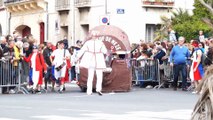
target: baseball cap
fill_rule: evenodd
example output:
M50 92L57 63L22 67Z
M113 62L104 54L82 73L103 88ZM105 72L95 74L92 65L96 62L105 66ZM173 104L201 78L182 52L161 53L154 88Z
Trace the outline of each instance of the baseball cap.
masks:
M34 44L33 49L38 49L38 47L39 46L35 45Z

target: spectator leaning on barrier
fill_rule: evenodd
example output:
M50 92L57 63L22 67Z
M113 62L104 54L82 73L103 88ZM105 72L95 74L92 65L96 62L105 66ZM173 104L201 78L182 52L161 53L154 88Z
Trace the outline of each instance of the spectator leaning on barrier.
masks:
M46 69L46 63L45 65L44 59L42 54L38 52L38 46L33 46L33 53L28 57L24 57L24 59L26 62L30 62L30 65L32 69L33 74L32 72L33 89L32 93L36 93L36 88L38 92L40 92L43 78L43 70L46 74L47 67Z
M186 89L187 85L187 60L190 56L190 54L188 48L184 46L185 38L183 37L179 37L178 45L174 46L170 54L170 66L172 66L174 71L174 80L173 84L174 90L177 90L177 81L178 83L179 72L181 72L182 76L182 90L184 91L188 90Z
M22 82L27 82L27 78L29 77L29 73L30 69L29 63L25 62L27 61L22 60L21 63L22 61L22 67L21 78ZM28 52L29 50L29 46L30 46L28 42L24 42L23 47L23 56L28 57L32 52L32 50L29 54Z

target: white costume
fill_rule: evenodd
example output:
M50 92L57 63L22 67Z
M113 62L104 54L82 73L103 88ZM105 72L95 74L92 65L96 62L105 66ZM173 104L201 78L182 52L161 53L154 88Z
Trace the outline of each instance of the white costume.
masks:
M68 50L65 50L65 56L64 53L64 49L57 49L50 55L53 56L54 56L54 58L53 62L55 66L55 68L56 68L62 64L63 64L64 61L66 64L66 60L63 59L66 57L70 57L71 56ZM54 74L55 72L55 77L56 79L60 78L65 77L66 71L66 66L68 65L65 65L62 69L58 71L55 69Z
M37 84L38 86L39 78L39 73L41 72L37 71L36 70L36 57L37 53L33 53L32 57L31 58L31 65L33 73L32 76L33 85L33 89L36 89Z
M103 69L106 69L106 65L104 55L105 54L107 53L107 50L103 42L97 39L91 39L93 40L88 40L83 46L79 52L78 54L78 58L80 58L83 54L83 56L80 62L80 67L83 67L88 69L87 89L87 94L91 94L92 92L92 86L94 74L95 70L96 72L97 77L96 90L97 92L101 92L102 87L103 73Z

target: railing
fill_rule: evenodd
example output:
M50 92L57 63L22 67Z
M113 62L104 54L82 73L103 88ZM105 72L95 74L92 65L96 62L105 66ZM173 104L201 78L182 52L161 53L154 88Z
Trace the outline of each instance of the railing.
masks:
M174 5L174 1L172 0L142 0L143 6L146 7L173 7Z
M79 7L90 6L91 4L91 0L75 0L75 6Z
M136 84L142 85L145 82L157 82L159 86L161 84L160 75L159 67L159 63L158 60L145 59L139 60L133 59L132 61L131 59L132 73L132 78L133 76L132 81Z
M16 3L24 1L30 1L28 0L4 0L5 5L6 4L9 4Z
M56 9L57 10L69 10L70 8L70 0L55 0L56 6L55 5Z
M19 62L17 66L13 66L15 65L11 63L10 59L0 59L0 89L4 87L8 87L7 88L9 91L9 87L15 87L16 89L15 88L15 93L22 93L26 94L30 93L24 88L26 87L22 87L21 78L21 65Z

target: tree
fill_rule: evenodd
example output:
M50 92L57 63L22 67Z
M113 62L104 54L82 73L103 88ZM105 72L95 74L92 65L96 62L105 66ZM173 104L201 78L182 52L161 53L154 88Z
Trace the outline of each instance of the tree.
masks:
M162 21L160 29L159 29L155 32L155 36L156 36L154 39L154 41L158 41L162 40L167 39L168 33L168 28L171 27L171 19L170 19L165 16L161 16L161 21Z
M173 12L172 20L172 24L173 28L180 36L184 36L186 39L188 43L191 39L195 39L198 37L198 33L201 29L202 30L205 32L203 33L209 33L211 30L209 26L200 19L202 18L200 18L194 14L195 15L190 15L188 12L181 9L178 9L177 12Z

